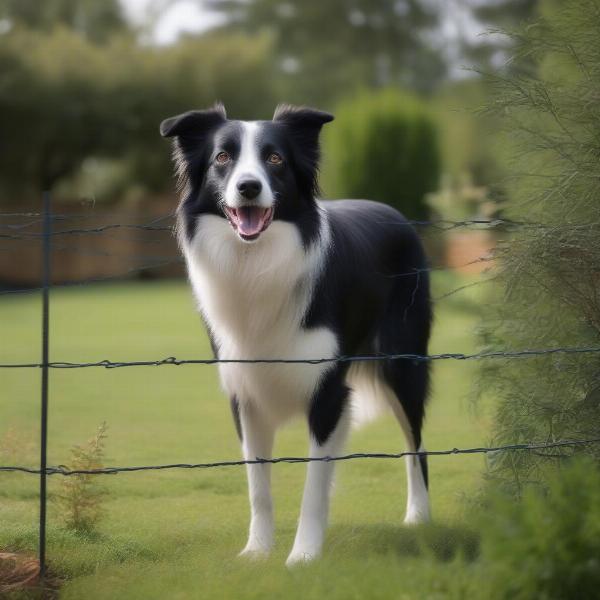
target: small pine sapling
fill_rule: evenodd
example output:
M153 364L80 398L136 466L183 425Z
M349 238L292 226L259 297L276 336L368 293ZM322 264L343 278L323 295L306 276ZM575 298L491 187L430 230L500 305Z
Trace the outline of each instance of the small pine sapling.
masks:
M102 500L105 492L99 485L96 476L88 474L77 474L64 477L61 481L60 490L57 496L66 527L80 533L92 533L103 514ZM67 467L71 470L87 470L103 468L103 463L107 426L104 421L98 428L95 435L82 445L74 445L71 449L71 460Z

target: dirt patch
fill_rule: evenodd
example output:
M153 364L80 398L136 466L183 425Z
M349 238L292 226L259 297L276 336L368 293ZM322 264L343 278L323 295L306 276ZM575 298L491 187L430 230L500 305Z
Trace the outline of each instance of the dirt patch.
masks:
M42 585L40 581L40 566L37 558L26 554L6 552L0 552L0 598L9 598L14 595L16 597L18 593L30 592L32 598L41 598L45 600L54 600L58 597L59 579L51 573L47 573Z

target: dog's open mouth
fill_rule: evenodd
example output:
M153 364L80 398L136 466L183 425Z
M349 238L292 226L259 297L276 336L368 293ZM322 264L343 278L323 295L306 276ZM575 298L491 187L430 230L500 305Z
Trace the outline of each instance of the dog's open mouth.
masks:
M243 240L250 241L257 239L261 233L267 229L271 222L273 217L273 207L266 208L259 206L248 206L236 208L225 206L225 212L228 219L232 226Z

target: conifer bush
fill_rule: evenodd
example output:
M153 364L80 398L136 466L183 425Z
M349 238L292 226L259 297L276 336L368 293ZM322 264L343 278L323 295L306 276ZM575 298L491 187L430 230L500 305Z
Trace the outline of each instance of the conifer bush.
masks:
M82 473L66 476L60 482L61 486L57 497L61 512L66 528L73 530L78 533L90 534L94 531L103 514L103 504L104 492L96 475ZM90 470L103 468L105 445L107 427L106 423L102 423L98 428L94 436L82 445L74 445L71 449L71 459L67 467L71 470Z
M437 189L441 165L437 127L430 110L422 100L394 89L389 89L375 93L364 93L353 99L341 103L335 111L336 119L335 125L326 133L324 185L327 195L333 197L372 199L386 203L398 209L411 219L426 219L428 212L425 195Z
M542 2L542 18L514 36L517 48L508 76L497 78L494 110L500 112L507 124L506 149L512 176L502 216L520 223L498 251L496 280L485 311L483 327L484 340L490 347L502 349L591 348L600 347L600 40L600 0L574 0L568 3ZM483 374L482 389L496 401L495 434L497 443L513 443L600 438L600 353L558 353L518 360L489 361ZM547 472L560 465L566 454L585 453L600 460L600 444L591 443L584 446L536 452L502 453L491 464L493 473L520 492L527 482L544 480Z

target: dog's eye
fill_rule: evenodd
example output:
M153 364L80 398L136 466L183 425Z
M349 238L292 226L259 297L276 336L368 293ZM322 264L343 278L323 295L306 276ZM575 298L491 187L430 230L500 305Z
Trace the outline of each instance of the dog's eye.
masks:
M268 158L267 161L271 164L278 165L282 163L283 161L282 157L277 153L271 153Z
M216 162L219 164L223 165L228 163L231 159L230 155L226 152L220 152L216 157Z

